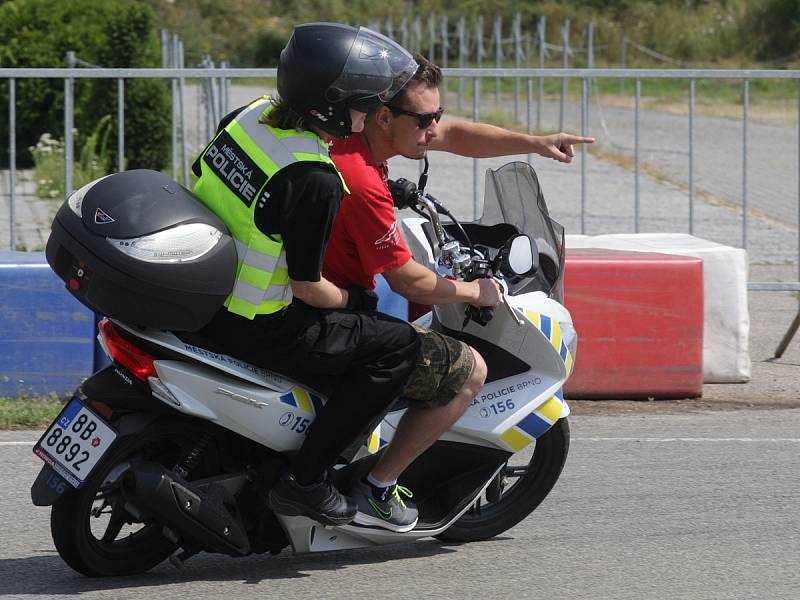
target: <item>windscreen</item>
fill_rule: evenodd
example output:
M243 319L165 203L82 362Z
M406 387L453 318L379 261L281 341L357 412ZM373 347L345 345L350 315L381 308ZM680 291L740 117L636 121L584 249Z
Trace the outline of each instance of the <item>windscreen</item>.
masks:
M540 290L563 303L564 228L551 218L535 172L529 164L522 162L511 162L495 170L487 169L483 215L477 222L483 225L493 225L499 223L511 224L535 241L539 252L540 265L536 274L512 284L512 293L516 294Z

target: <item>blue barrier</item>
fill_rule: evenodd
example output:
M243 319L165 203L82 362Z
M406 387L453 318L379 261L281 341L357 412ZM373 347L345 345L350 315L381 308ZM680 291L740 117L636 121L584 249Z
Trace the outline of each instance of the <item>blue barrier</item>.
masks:
M65 288L63 283L50 269L42 252L20 252L0 251L0 396L17 396L23 393L45 395L55 392L59 395L70 394L80 382L109 361L96 340L96 319L94 313L77 301ZM408 303L406 299L392 292L384 278L378 275L376 292L379 296L378 310L402 319L408 318Z
M375 291L379 298L378 307L379 311L407 321L409 314L409 305L408 300L392 291L385 279L380 274L376 278L376 287Z
M36 253L0 251L0 396L16 396L22 393L46 395L52 392L62 395L69 393L94 369L95 315L70 295L64 287L64 283L51 271L42 251Z

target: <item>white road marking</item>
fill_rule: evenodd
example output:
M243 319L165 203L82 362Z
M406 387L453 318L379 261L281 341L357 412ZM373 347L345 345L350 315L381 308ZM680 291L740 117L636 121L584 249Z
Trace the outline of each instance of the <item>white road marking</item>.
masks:
M672 437L664 438L642 437L573 437L570 441L593 441L602 442L606 441L615 442L648 442L652 443L679 442L717 442L766 443L796 443L800 442L800 438L712 438L690 437Z

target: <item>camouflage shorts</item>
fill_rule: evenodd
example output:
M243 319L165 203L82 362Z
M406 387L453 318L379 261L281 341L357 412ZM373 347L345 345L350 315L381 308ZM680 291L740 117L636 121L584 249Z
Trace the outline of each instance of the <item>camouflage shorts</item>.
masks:
M417 366L411 376L401 396L411 404L421 407L432 408L445 405L452 400L471 374L475 363L474 356L468 345L455 339L432 330L414 326L420 337L421 343L421 351Z

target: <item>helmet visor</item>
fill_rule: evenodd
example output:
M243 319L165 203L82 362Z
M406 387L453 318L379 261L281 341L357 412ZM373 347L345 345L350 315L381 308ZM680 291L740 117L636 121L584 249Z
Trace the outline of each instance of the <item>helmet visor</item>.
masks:
M326 99L333 102L338 102L354 96L377 96L381 102L387 102L411 79L418 67L411 54L398 44L389 38L366 28L360 27L340 75L326 90Z

